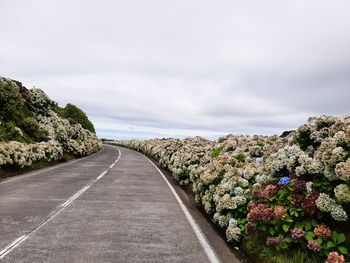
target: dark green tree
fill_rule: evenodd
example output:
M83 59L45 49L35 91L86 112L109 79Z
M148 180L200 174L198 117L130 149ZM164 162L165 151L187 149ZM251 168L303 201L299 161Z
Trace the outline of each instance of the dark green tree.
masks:
M19 92L19 90L11 83L13 82L6 82L0 81L0 120L4 121L8 121L13 119L15 115L17 115L23 111L23 106L24 108L25 101Z
M94 133L95 133L95 129L94 126L87 116L81 109L74 105L69 103L66 106L63 113L64 117L68 119L72 124L78 124L78 123L82 125L82 127Z

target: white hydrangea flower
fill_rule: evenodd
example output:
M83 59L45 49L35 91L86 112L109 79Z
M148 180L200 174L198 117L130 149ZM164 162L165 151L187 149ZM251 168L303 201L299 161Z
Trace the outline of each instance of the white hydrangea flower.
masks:
M257 183L262 185L263 184L267 183L267 182L271 181L272 177L265 174L259 174L257 175L256 175L255 179Z
M328 195L324 193L320 193L319 197L317 198L315 202L318 209L323 212L330 212L332 208L336 203L334 199L330 198L329 195Z
M345 181L346 182L350 181L350 161L349 159L345 162L341 162L336 165L335 172L336 176L341 180Z
M234 194L237 196L243 196L244 194L244 189L241 187L239 186L234 189Z
M229 225L226 231L226 236L228 241L230 242L234 241L239 242L241 238L242 232L241 234L241 230L237 225L237 221L235 219L231 218L229 221Z
M337 186L336 187L334 190L335 196L337 201L341 203L350 203L350 191L349 187L345 184L341 184Z
M346 221L348 220L348 216L346 212L342 207L341 205L336 204L334 205L333 205L331 210L330 212L332 217L337 221Z

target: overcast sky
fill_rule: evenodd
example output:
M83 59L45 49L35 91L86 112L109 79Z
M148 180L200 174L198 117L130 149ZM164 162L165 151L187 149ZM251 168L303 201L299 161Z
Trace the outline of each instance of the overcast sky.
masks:
M94 122L99 136L113 138L139 138L204 135L210 138L229 133L266 134L279 134L285 130L292 129L305 122L308 117L322 114L345 115L350 113L350 1L346 0L267 0L226 1L188 0L129 0L125 1L41 0L0 0L0 75L18 80L29 88L35 86L42 89L62 105L70 102L82 108Z

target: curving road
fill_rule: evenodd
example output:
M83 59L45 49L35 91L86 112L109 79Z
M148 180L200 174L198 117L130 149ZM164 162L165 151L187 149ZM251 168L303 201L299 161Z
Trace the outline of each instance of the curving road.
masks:
M188 198L168 177L143 155L129 149L104 146L100 152L88 157L9 179L0 183L0 262L152 262L239 262L209 223L204 220Z

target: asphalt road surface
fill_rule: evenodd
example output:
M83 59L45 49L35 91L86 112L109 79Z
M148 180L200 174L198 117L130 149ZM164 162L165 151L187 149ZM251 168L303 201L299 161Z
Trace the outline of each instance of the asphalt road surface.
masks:
M169 177L144 156L129 149L104 146L100 152L91 156L9 179L0 183L0 262L121 262L212 262L239 262L223 240L193 205L186 195Z

